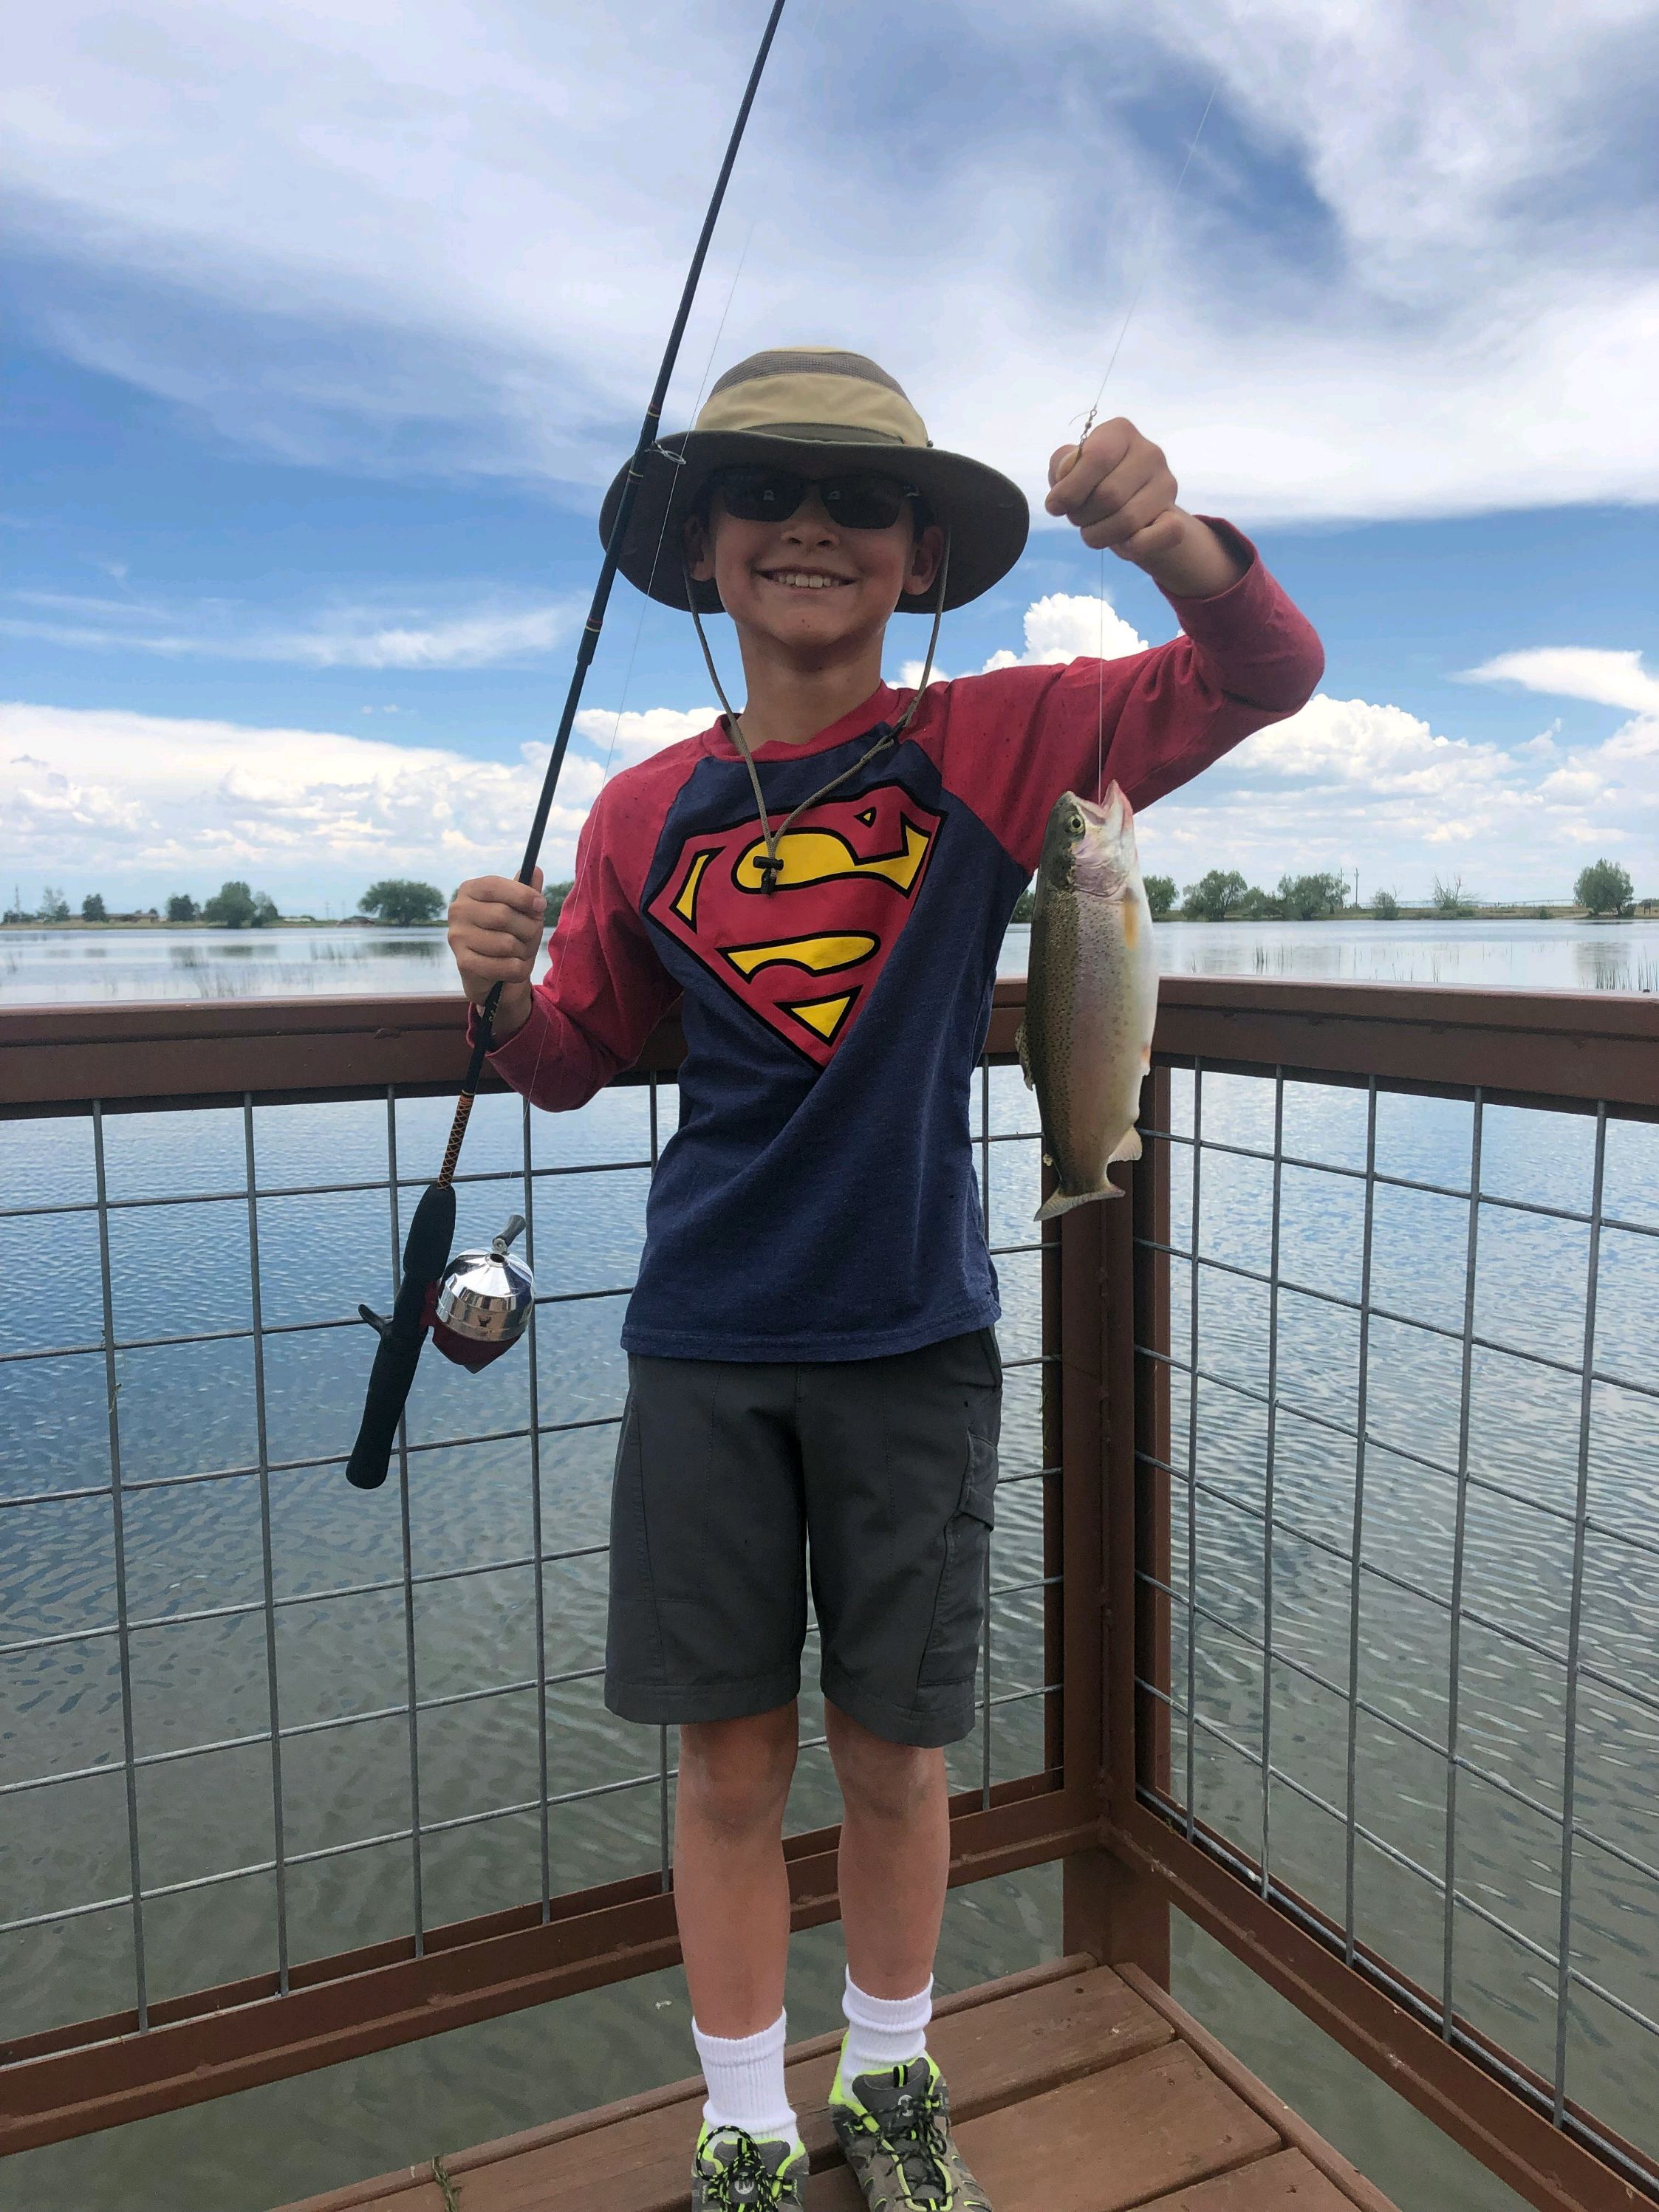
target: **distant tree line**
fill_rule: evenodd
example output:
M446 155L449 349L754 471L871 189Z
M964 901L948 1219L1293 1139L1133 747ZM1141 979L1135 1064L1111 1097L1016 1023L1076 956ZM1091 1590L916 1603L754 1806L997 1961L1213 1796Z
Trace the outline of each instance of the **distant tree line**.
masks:
M1349 908L1347 877L1337 871L1281 877L1275 893L1250 885L1238 870L1212 869L1182 892L1172 877L1154 873L1142 879L1153 918L1164 921L1179 908L1183 916L1194 921L1318 920L1363 908ZM186 892L168 896L164 918L172 925L204 924L231 928L266 927L283 919L274 898L242 880L228 880L200 905ZM447 904L439 886L415 878L385 878L371 885L356 903L362 916L395 926L429 925L442 919ZM1574 887L1575 902L1589 916L1620 918L1659 911L1659 898L1636 899L1632 877L1621 865L1603 857L1581 870ZM47 884L36 908L25 908L18 889L0 919L9 924L61 924L71 920L71 906L62 888ZM1468 918L1478 911L1460 876L1437 878L1427 907L1440 919ZM112 913L101 894L88 891L80 902L80 918L85 922L160 921L156 908ZM1403 909L1395 892L1380 889L1367 909L1377 921L1396 921ZM573 884L564 881L545 886L547 927L556 924ZM1016 903L1012 920L1030 923L1034 913L1035 887L1029 884ZM1553 909L1540 906L1537 913L1546 919Z
M1174 878L1153 873L1144 877L1143 884L1154 920L1165 920L1178 909L1186 919L1207 921L1276 920L1316 921L1344 913L1369 913L1374 919L1392 922L1402 915L1401 902L1393 890L1378 890L1367 907L1349 904L1349 877L1339 871L1282 876L1274 893L1251 885L1239 871L1212 869L1182 892ZM1659 913L1659 898L1636 899L1632 877L1621 865L1602 858L1585 867L1575 880L1575 903L1592 918ZM1462 875L1437 878L1425 907L1439 919L1471 918L1480 910L1474 899L1465 891ZM1035 884L1022 892L1012 919L1030 923L1035 909ZM1538 907L1539 918L1548 918L1555 909Z
M283 920L277 904L267 891L255 891L246 881L232 880L223 883L217 893L199 902L188 892L172 893L166 901L164 915L155 908L121 912L110 908L102 894L88 891L80 902L80 920L89 924L164 921L173 926L199 923L234 928L265 927ZM448 903L438 885L414 878L384 878L371 885L357 902L357 910L363 917L397 926L431 924L443 919ZM15 887L10 903L0 912L0 921L24 925L58 925L72 919L70 902L62 888L45 884L38 906L25 906L20 887ZM568 880L544 886L549 927L556 921L573 884Z

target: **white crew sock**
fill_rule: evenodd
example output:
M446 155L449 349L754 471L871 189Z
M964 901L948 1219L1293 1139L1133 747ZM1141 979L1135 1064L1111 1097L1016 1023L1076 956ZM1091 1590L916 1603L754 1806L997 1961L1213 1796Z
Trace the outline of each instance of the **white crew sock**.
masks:
M772 2026L744 2038L727 2039L708 2035L693 2022L693 2035L708 2092L703 2108L703 2118L712 2127L737 2126L757 2140L794 2140L798 2134L796 2115L789 2103L785 2085L784 2061L787 2014L781 2012Z
M932 2015L933 1979L913 1996L890 2000L872 1996L857 1985L848 1971L842 2007L848 2024L842 2062L842 2078L849 2084L860 2075L888 2070L915 2059L926 2049L926 2032Z

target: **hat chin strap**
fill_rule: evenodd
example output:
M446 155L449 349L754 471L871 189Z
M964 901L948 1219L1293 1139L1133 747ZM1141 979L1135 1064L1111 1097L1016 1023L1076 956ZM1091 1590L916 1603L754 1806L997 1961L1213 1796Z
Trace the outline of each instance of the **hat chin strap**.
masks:
M769 822L756 761L738 714L726 695L701 618L688 560L684 560L687 601L711 682L721 705L727 732L745 764L756 803L765 854L757 863L764 891L773 892L783 866L778 848L797 818L860 771L870 760L897 744L919 707L931 678L946 594L951 539L947 527L941 558L930 634L921 680L896 725L878 724L873 741L854 763L805 799L773 829Z

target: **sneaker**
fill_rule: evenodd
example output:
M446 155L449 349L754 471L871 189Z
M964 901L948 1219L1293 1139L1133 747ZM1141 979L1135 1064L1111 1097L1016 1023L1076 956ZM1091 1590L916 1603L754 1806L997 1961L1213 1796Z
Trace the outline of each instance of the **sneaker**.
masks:
M737 2126L712 2127L705 2121L699 2135L694 2166L690 2212L801 2212L808 2156L800 2140L756 2139Z
M871 2212L991 2212L989 2201L963 2161L951 2136L948 2091L938 2064L926 2052L906 2064L847 2080L839 2065L828 2108L848 2166L862 2189Z

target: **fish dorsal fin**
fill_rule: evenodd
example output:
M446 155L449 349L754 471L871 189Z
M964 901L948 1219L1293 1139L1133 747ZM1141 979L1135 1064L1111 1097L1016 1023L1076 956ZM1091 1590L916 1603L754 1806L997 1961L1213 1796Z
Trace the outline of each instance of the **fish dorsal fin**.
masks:
M1031 1066L1025 1024L1023 1018L1016 1032L1015 1043L1025 1083L1028 1088L1035 1089L1035 1081Z

